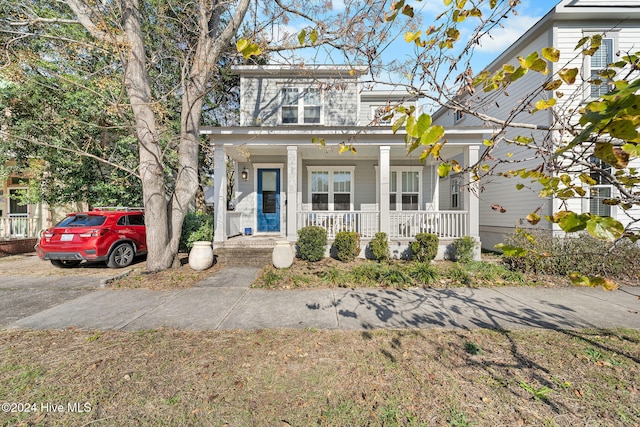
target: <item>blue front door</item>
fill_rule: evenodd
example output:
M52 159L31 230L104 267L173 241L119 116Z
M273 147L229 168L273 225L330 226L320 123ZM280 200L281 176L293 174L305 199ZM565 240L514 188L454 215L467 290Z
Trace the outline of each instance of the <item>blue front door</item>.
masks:
M257 231L262 232L280 232L280 169L258 169L257 173L258 185L257 193L258 197L258 206L257 213L258 217L257 226Z

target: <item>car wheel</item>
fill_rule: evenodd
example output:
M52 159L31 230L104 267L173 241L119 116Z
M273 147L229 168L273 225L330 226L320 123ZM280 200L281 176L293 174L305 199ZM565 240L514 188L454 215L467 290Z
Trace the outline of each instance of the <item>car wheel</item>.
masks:
M115 247L109 256L107 263L107 266L111 268L121 268L129 266L132 262L134 258L135 254L134 249L132 245L128 243L121 243Z
M80 264L81 260L51 260L52 265L58 268L71 268L76 266Z

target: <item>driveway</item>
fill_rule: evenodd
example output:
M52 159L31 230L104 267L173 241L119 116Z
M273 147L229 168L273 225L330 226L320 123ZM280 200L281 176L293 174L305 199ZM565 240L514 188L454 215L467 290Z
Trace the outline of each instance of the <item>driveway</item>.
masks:
M0 326L4 326L24 317L34 314L79 297L94 291L100 287L101 280L117 275L117 270L107 268L102 264L83 264L77 268L69 269L60 269L52 266L50 262L41 260L34 254L28 254L0 258Z

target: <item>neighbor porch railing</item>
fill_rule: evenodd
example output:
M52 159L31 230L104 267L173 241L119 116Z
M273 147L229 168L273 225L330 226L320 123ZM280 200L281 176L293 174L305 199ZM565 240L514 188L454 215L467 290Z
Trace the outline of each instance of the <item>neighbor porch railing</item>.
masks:
M11 217L7 218L0 218L0 240L22 238L30 238L37 237L40 230L39 222L37 219L26 217Z
M431 233L436 234L441 238L458 238L468 234L467 219L468 213L464 211L391 211L390 216L390 222L389 239L409 239L420 233ZM362 239L372 239L379 230L380 218L379 212L355 211L322 212L318 211L299 211L298 216L298 228L309 226L319 226L327 230L327 236L329 240L334 239L337 232L342 231L355 231L359 233Z
M362 239L372 239L379 228L379 212L349 211L319 212L320 211L300 211L298 214L298 228L310 226L319 226L327 230L327 238L330 240L334 239L336 234L341 231L354 231L359 233Z

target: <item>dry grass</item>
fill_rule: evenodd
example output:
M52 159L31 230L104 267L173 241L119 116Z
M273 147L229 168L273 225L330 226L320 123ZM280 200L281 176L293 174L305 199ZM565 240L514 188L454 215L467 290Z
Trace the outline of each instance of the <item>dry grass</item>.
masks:
M559 426L584 425L613 426L640 425L640 331L458 331L380 331L360 332L264 330L260 331L192 332L161 330L136 333L80 331L24 331L0 330L0 395L4 402L35 403L36 413L0 412L0 425L103 426L121 425L196 426L344 426L348 425L375 426L495 426L534 425ZM89 412L69 413L67 403L88 403ZM46 411L46 405L63 404L65 412Z

